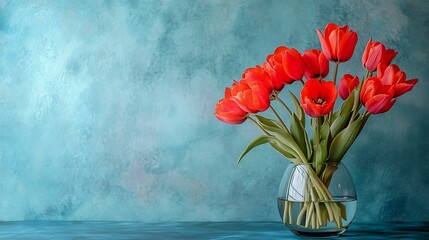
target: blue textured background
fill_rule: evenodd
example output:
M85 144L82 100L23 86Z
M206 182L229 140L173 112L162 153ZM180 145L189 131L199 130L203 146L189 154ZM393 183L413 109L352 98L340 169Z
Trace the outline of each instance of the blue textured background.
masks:
M329 22L348 24L360 35L353 60L340 66L340 73L364 74L360 64L361 53L370 36L401 52L394 61L413 78L421 79L413 91L401 97L389 113L370 118L367 126L344 160L354 178L359 197L359 208L356 221L374 221L397 220L404 221L429 220L429 151L428 64L429 10L425 1L268 1L259 0L210 1L0 1L0 220L22 220L26 219L184 221L279 220L276 203L277 188L288 162L267 146L256 149L238 166L235 161L248 142L260 133L250 122L236 127L224 124L214 118L214 106L233 79L238 79L245 68L260 64L279 44L299 49L320 48L315 29L324 27Z

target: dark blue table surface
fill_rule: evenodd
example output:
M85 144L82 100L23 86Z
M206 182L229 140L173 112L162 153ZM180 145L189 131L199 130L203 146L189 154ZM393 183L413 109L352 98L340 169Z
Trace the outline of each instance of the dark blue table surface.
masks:
M91 222L69 221L18 221L14 222L0 222L0 239L117 239L185 239L189 240L198 239L244 239L248 240L257 239L299 239L284 226L279 222L182 222L160 223L128 222ZM429 239L429 223L417 222L419 223L353 223L340 239L389 239L393 238L406 239Z

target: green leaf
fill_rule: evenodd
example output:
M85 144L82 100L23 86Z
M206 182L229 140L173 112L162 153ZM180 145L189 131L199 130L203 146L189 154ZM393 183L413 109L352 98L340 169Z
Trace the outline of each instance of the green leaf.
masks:
M301 158L305 158L304 154L288 130L283 128L277 121L266 118L262 116L256 115L257 118L263 128L267 131L271 132L274 135L269 137L271 137L270 143L272 147L284 156L294 162L302 163Z
M337 109L339 110L333 112L331 119L331 122L334 122L338 117L341 111L341 109Z
M306 137L305 139L306 132L300 121L297 116L293 112L291 119L290 131L292 135L293 138L298 145L302 152L307 156L307 148Z
M319 174L322 168L322 164L326 161L328 156L328 152L327 145L328 139L325 139L321 141L322 142L316 144L313 148L314 149L312 157L312 162L315 163L316 167L316 173Z
M285 131L284 129L279 122L275 121L276 120L269 119L259 115L255 115L258 120L263 128L268 131L275 132L281 132Z
M360 131L363 118L364 117L360 117L349 125L348 127L341 131L338 135L334 137L329 150L329 157L328 161L333 162L339 162L353 143Z
M331 130L331 136L334 138L340 131L344 129L350 118L352 113L354 102L354 95L356 90L354 91L353 91L342 105L336 118L335 117L333 123L332 121L330 132Z
M320 138L321 137L316 135L317 131L316 128L317 130L317 119L315 118L311 118L310 123L311 123L311 127L313 130L313 145L317 144L319 142Z
M355 89L348 97L344 102L341 107L340 112L341 110L341 113L351 112L353 110L353 106L355 101L354 102L354 97L356 93L357 89Z
M339 202L338 201L338 205L340 209L341 216L346 222L347 220L347 214L346 207L343 203Z
M364 127L370 115L364 115L362 116L363 118L360 128L358 132L359 135L360 133ZM359 117L359 114L356 115Z
M291 161L295 163L302 163L296 155L296 154L291 148L286 145L285 145L278 141L273 141L275 142L270 142L270 145L277 151L285 157Z
M354 89L353 94L354 92L354 100L353 109L357 109L355 110L358 111L360 107L360 91L362 87L364 80L363 78L360 82L358 87ZM351 120L354 121L354 119Z
M325 121L322 125L320 131L321 139L328 139L330 131L329 125L328 121Z
M295 108L295 112L298 118L301 122L303 127L305 128L305 115L303 110L300 104L300 103L294 94L290 91L289 90L289 95L290 95L293 102Z
M290 133L284 131L283 133L279 132L273 132L273 135L278 139L281 144L285 145L289 148L290 148L294 156L295 156L302 162L306 160L306 158L305 156L298 145L295 141Z
M273 141L275 142L270 142L270 145L276 150L280 153L287 158L295 158L294 154L293 156L293 151L285 145L284 145L277 141Z
M253 140L251 141L247 147L240 156L237 162L237 163L241 163L240 162L245 155L254 148L258 146L266 143L270 141L272 141L272 136L260 135L262 136L257 137Z
M304 134L306 146L307 159L308 161L311 157L313 152L312 146L312 142L309 139L307 132L305 130L305 134Z

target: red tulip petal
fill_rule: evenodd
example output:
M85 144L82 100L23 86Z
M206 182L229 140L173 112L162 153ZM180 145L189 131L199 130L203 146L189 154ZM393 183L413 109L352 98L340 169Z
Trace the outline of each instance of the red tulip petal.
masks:
M295 80L299 80L303 78L302 77L304 73L304 65L303 60L301 56L298 51L294 49L290 49L290 50L285 52L283 56L283 65L285 73L290 77Z
M337 95L337 91L333 82L331 81L325 82L327 81L314 79L310 79L305 83L301 93L301 101L305 112L309 115L313 117L317 117L321 115L325 115L331 111L334 105ZM319 99L323 99L323 103L316 103Z
M396 101L396 99L395 99L391 101L387 104L385 106L383 109L381 109L379 113L383 113L386 112L391 109L391 108L394 104Z
M329 112L333 109L335 103L335 99L334 101L331 101L325 104L326 105L322 107L324 107L321 113L322 115L326 115L330 113Z
M288 50L288 48L284 46L280 46L277 48L276 49L274 53L275 54L282 53L287 50Z
M314 77L318 77L320 75L319 71L320 71L318 56L313 52L309 50L306 50L304 53L303 58L305 69L304 74L307 79ZM321 54L322 56L324 55L322 54Z
M381 62L383 50L384 50L384 46L381 44L379 44L371 48L368 59L367 60L364 65L364 66L368 71L372 72L376 70L379 63Z
M394 95L395 98L400 96L409 91L411 91L414 86L415 82L414 84L410 83L401 83L393 85Z
M221 100L220 100L216 106L215 109L215 116L220 120L227 123L232 124L239 124L245 121L248 115L247 113L240 108L239 107L235 102L230 99L232 98L225 98Z
M245 117L241 117L226 113L216 113L215 116L220 120L226 123L231 124L239 124L243 123L246 119Z
M382 57L382 62L386 64L387 65L389 65L393 59L394 59L397 54L397 52L396 52L392 49L388 49L384 51Z
M389 103L392 98L391 97L391 96L385 94L381 94L373 97L368 101L365 104L367 111L373 114L377 114L382 112L380 111L385 108Z
M327 76L329 72L329 63L324 54L320 54L319 56L319 60L320 76L321 77L323 78Z
M224 96L226 97L224 98L230 98L231 96L231 89L227 87L225 90Z
M347 24L339 29L343 30L341 31L348 32L349 30L348 25Z
M329 36L332 31L340 29L340 28L337 24L333 23L329 23L325 28L325 36Z
M368 58L368 54L369 54L372 43L372 37L371 37L366 46L364 52L362 56L362 66L365 66L365 64Z
M304 101L303 97L305 97L311 99L317 99L318 97L318 92L317 90L319 89L320 85L319 81L316 79L308 79L305 83L305 84L302 90L301 91L301 101L304 102L303 99Z
M339 42L342 37L344 36L344 32L337 30L333 30L328 37L329 43L331 47L331 51L332 55L331 56L333 61L338 61L339 46Z
M311 117L315 118L320 116L320 114L321 113L317 112L317 108L315 112L311 106L314 104L309 104L305 103L301 105L305 113Z
M317 32L321 45L323 53L326 57L328 60L332 60L332 49L330 45L325 38L319 29L318 28Z
M338 55L338 59L340 62L344 62L349 60L352 56L358 39L358 37L356 33L352 31L347 33L343 36L340 36L341 41L340 43Z
M370 77L364 82L361 90L360 99L364 104L371 99L372 96L374 96L379 85L381 85L381 84L380 80L376 77Z

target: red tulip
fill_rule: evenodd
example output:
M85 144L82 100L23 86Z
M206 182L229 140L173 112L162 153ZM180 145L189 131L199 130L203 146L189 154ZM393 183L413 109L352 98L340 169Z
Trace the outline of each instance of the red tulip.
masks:
M231 91L232 99L238 104L240 108L249 113L255 113L259 112L264 111L270 106L270 97L271 93L264 85L261 81L252 81L247 79L243 79L239 82L234 82Z
M317 31L322 48L323 53L329 61L339 62L343 62L347 61L352 57L358 38L356 32L349 30L348 25L341 27L333 23L329 23L325 28L325 35L318 29Z
M308 79L305 83L301 92L301 105L306 114L314 118L324 115L327 115L333 109L335 101L337 97L338 93L333 82L315 79Z
M310 49L312 50L305 50L303 55L303 59L305 66L305 70L304 74L307 79L312 78L323 78L327 76L329 72L329 63L322 51L314 49Z
M359 80L358 76L353 76L350 74L345 74L341 80L340 79L339 88L339 93L340 97L344 100L348 98L348 97L351 93L359 84Z
M268 72L271 78L275 90L281 90L284 84L290 84L297 80L301 80L304 73L304 63L302 57L296 49L290 49L283 46L279 46L275 51L275 52L267 57L267 61L263 64L263 68Z
M233 101L231 97L231 90L230 88L226 88L225 93L225 98L220 100L218 103L215 108L215 116L220 120L226 123L231 124L239 124L243 123L246 119L248 115L248 113L241 109L236 102Z
M366 108L369 113L376 114L383 113L389 110L393 105L397 101L394 98L394 92L392 88L388 86L383 85L383 84L378 77L369 77L363 84L361 91L360 97L361 101Z
M272 84L275 91L280 91L282 90L284 86L284 82L282 81L281 72L277 73L273 67L269 64L266 62L265 61L262 65L262 67L269 75L271 79ZM280 70L284 72L282 65Z
M269 55L266 59L267 61L262 64L262 68L263 67L265 71L269 73L273 86L276 91L279 91L283 88L285 83L289 83L293 82L293 79L292 79L288 76L284 70L282 60L282 55L280 51L284 47L280 47L275 50L274 54Z
M390 65L392 60L395 58L398 52L394 51L396 50L390 49L386 49L383 51L382 58L382 63L387 64L385 65Z
M393 89L394 93L394 98L396 98L409 91L413 88L416 83L417 83L418 79L416 79L406 80L406 73L400 70L398 66L394 64L389 66L384 69L385 65L381 64L380 64L378 68L377 75L383 85L388 86Z
M371 37L364 51L362 58L362 63L363 67L367 69L368 71L373 72L377 69L377 66L381 63L386 64L384 65L389 65L397 53L392 49L385 49L385 47L382 43L378 42L372 42L372 38Z
M283 60L283 67L287 75L294 80L301 80L304 74L305 65L301 55L296 49L292 48L285 51L284 50L282 62Z
M247 80L250 81L260 81L269 92L271 92L273 88L273 84L270 78L270 76L263 68L258 65L255 67L246 69L244 73L242 74L242 78Z

